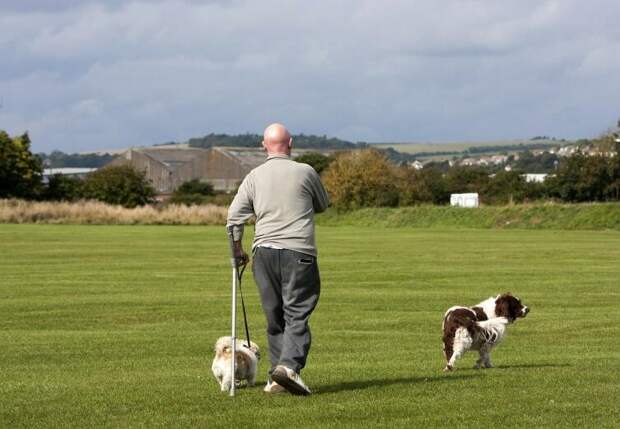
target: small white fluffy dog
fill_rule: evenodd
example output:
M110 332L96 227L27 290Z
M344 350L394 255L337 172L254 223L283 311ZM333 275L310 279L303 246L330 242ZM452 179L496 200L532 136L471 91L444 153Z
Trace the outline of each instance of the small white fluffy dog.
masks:
M247 347L247 341L242 339L237 339L235 356L236 364L236 371L234 381L238 386L242 380L247 380L247 386L255 386L257 366L260 356L259 347L254 342L250 342L250 348ZM231 366L232 348L230 336L219 337L215 345L215 355L212 365L212 371L220 386L222 391L229 391L233 378L231 372Z

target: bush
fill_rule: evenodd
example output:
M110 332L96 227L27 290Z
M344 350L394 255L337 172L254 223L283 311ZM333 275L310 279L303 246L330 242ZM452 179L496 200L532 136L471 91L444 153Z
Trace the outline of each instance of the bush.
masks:
M105 167L89 174L84 181L82 195L86 199L92 199L102 201L111 204L117 204L129 208L145 205L153 202L155 191L146 178L144 172L140 172L129 166L123 165L121 166L115 166Z
M446 179L447 189L449 193L480 193L487 185L489 181L489 171L485 168L474 166L456 166L449 169L446 175Z
M82 194L82 187L83 181L80 179L67 176L60 174L56 174L51 176L41 195L43 200L58 201L74 201L80 199Z
M301 163L305 163L312 166L318 174L321 174L330 164L335 158L332 156L325 156L320 153L316 152L311 152L299 156L294 160Z
M174 191L171 197L168 201L168 203L173 204L194 205L198 205L210 203L210 197L214 196L215 192L213 187L210 183L201 181L197 179L192 179L192 180L185 182Z
M339 209L348 209L364 207L397 206L399 199L399 188L397 184L399 180L397 168L388 161L384 155L373 149L348 152L340 154L336 158L324 172L323 181L328 192L333 206Z
M576 154L567 158L561 163L556 175L548 180L546 184L549 195L568 202L603 201L617 199L614 185L620 178L615 176L616 174L613 164L618 161L613 158L602 156L586 156L582 154Z
M192 179L192 180L185 182L174 191L173 195L181 195L196 194L204 196L215 195L215 192L212 184L196 179Z
M532 187L526 181L521 172L515 171L500 171L491 178L481 190L481 199L488 204L522 203L533 193L528 190Z
M408 205L425 203L440 204L445 204L449 201L450 195L447 189L447 185L442 172L438 167L425 168L421 170L417 170L405 167L401 167L401 171L402 175L400 185L400 205L404 206Z

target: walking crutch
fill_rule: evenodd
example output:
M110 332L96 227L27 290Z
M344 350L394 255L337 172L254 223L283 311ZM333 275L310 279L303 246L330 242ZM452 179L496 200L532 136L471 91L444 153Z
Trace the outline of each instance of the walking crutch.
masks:
M235 396L236 365L236 312L237 284L239 280L237 258L235 257L233 233L233 227L229 226L227 229L231 254L232 276L232 297L231 342L231 372L232 376L229 394L231 396Z

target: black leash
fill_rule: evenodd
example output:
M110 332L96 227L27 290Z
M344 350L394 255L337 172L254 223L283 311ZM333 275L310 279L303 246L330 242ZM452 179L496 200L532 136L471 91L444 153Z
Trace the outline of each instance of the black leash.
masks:
M250 335L247 320L247 316L246 311L241 284L242 277L246 267L248 263L244 263L240 269L239 265L238 260L235 255L234 237L233 230L233 225L229 225L227 228L227 234L229 239L229 243L231 252L231 261L233 268L237 268L237 274L238 286L241 298L242 308L247 342L246 346L249 350L251 348Z
M244 264L240 270L238 268L238 284L241 300L243 316L247 342L246 346L249 350L251 347L251 343L249 329L247 319L246 309L244 301L242 289L241 284L242 277L244 272L247 265Z

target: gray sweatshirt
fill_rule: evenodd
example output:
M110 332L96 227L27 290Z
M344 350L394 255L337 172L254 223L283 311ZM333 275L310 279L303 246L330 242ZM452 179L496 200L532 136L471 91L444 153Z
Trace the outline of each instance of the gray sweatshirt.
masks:
M244 223L254 215L256 216L255 235L252 250L259 246L267 246L292 250L311 255L318 256L315 242L314 213L324 212L329 203L327 194L316 171L309 165L296 162L283 154L276 154L268 157L266 162L252 170L244 179L228 211L227 226L233 226L233 237L235 241L242 239Z

